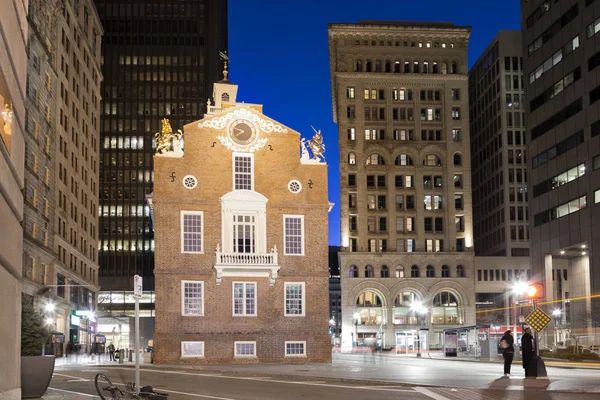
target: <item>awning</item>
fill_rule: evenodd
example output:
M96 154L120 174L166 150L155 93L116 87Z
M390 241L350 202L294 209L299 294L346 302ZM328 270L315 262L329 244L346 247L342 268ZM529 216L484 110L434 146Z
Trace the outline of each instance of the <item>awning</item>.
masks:
M461 332L473 330L478 329L490 328L490 324L486 324L482 325L464 326L459 327L442 329L444 333L449 332Z

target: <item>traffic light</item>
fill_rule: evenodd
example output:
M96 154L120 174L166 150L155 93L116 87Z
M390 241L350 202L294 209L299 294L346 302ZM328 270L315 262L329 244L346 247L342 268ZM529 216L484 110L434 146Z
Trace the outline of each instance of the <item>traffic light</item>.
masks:
M536 299L540 298L543 294L544 290L543 289L543 285L539 283L533 283L528 286L527 290L527 294L528 298L532 299Z

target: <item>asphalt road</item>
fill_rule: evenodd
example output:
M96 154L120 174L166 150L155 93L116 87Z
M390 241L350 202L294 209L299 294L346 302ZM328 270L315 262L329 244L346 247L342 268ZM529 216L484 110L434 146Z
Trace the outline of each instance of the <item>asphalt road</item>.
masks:
M548 367L549 380L523 379L523 368L517 364L513 365L513 375L512 379L501 378L503 365L491 363L440 360L427 358L395 357L366 354L357 355L335 354L333 364L283 365L223 365L196 367L176 367L142 366L141 385L150 385L170 394L170 400L185 399L243 400L300 399L397 399L480 400L585 400L600 399L600 370L572 369ZM114 364L109 366L103 365L68 365L57 367L50 387L68 396L70 392L96 395L92 379L98 371L105 373L116 383L123 384L134 380L134 370L130 367ZM363 381L348 381L349 378Z

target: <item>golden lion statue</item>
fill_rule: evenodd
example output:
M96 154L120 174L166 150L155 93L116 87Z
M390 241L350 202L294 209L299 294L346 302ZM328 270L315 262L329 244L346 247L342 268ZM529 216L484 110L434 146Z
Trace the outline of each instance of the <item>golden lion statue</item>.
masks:
M155 133L156 143L156 152L159 154L166 152L172 151L173 139L181 140L183 134L180 129L174 133L170 124L169 120L165 118L162 121L162 131Z

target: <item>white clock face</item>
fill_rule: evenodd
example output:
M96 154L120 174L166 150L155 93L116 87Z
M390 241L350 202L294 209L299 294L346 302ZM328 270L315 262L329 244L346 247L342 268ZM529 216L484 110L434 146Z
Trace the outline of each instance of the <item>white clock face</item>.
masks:
M240 145L247 145L253 142L256 138L256 129L254 125L248 121L244 120L235 120L231 125L229 129L229 134L232 140L236 143Z

